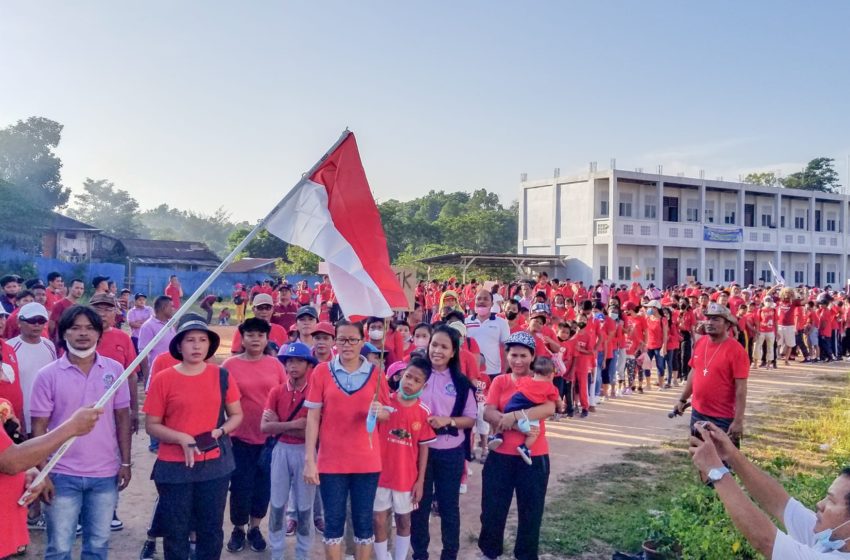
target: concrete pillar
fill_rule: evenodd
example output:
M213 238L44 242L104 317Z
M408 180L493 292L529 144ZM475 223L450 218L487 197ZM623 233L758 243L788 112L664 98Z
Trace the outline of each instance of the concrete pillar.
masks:
M659 181L658 179L656 188L657 200L657 217L659 237L661 237L662 233L663 211L663 203L664 185L663 180L659 177Z
M706 264L705 253L705 247L701 244L698 249L699 259L697 280L703 282L707 280Z
M809 205L807 230L810 232L815 232L815 197L811 196L809 199ZM812 239L812 245L814 245L814 239Z
M745 192L742 186L738 188L737 195L736 225L740 227L744 227L744 216L745 196ZM755 221L755 214L754 219Z
M842 205L842 209L839 228L839 232L841 239L839 244L842 250L840 256L841 262L840 266L841 276L841 286L846 288L848 283L848 247L847 240L848 230L847 226L848 214L848 202L846 198L842 196L841 205Z
M735 281L739 283L739 284L743 284L744 278L744 267L745 253L743 248L739 248L737 251L736 267L735 276ZM758 271L754 269L754 274L757 275Z
M663 288L663 283L664 279L663 272L663 268L664 248L663 244L658 244L657 251L656 278L655 282L656 286Z
M617 253L617 244L613 240L608 246L607 256L608 278L604 280L612 279L616 281L617 279L618 256Z
M816 255L813 248L809 254L809 267L807 277L807 285L814 285L815 279L815 267Z

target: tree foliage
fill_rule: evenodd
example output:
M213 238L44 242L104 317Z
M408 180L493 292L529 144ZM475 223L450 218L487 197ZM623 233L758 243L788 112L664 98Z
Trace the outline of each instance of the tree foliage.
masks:
M37 253L40 247L43 230L50 224L51 214L40 202L40 198L0 179L0 246L11 248L32 253Z
M204 243L215 253L221 255L226 251L228 237L235 228L247 225L243 223L235 224L230 220L230 215L223 208L219 208L211 215L169 207L166 203L140 213L141 224L147 229L151 239L166 240L199 241Z
M258 258L283 258L287 253L288 244L281 240L264 229L259 232L246 246L237 258L243 258L247 257ZM232 232L228 237L227 242L227 251L230 252L246 237L251 230L249 227L239 227Z
M789 175L782 180L782 185L787 188L792 188L806 190L828 192L832 193L837 192L840 186L838 173L834 169L834 158L819 157L814 159L809 162L804 170Z
M755 173L750 173L744 177L743 182L756 185L773 187L774 186L780 186L780 180L776 173L772 172L753 172Z
M31 117L24 121L20 120L16 123L0 130L0 179L13 185L23 193L26 198L36 201L48 210L63 206L68 200L70 191L61 184L61 161L54 151L60 142L63 125L42 117Z
M286 252L286 260L280 259L276 262L276 269L281 276L301 274L316 274L318 271L318 266L321 259L314 254L296 245L288 245Z
M121 189L116 189L114 183L104 179L98 180L87 178L83 184L83 193L74 195L74 206L69 209L69 216L102 229L106 234L118 238L142 238L147 233L139 217L139 202L126 191Z

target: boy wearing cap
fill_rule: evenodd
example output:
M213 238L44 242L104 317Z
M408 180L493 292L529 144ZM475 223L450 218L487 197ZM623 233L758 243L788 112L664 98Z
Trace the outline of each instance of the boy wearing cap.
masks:
M262 320L271 325L268 335L268 341L276 346L276 348L280 348L288 342L288 336L286 331L281 326L271 322L273 311L273 300L271 295L263 293L257 293L252 300L252 307L255 318ZM242 337L238 329L232 340L231 351L232 354L239 354L243 352Z
M314 357L320 362L329 362L334 358L335 354L333 350L333 342L335 334L334 327L328 322L319 322L316 326L312 333L313 347L312 352Z
M313 347L312 333L319 321L319 317L318 313L314 307L308 305L304 305L299 308L296 314L296 328L298 332L298 340L309 347Z
M317 362L306 345L299 342L283 345L278 356L286 371L286 380L270 391L266 400L259 429L265 434L276 436L277 440L272 454L270 492L271 507L269 525L269 539L273 559L281 558L285 548L286 522L286 507L291 495L293 503L297 511L297 533L296 556L299 560L308 557L312 539L312 512L317 486L306 483L302 476L305 460L305 434L307 411L303 404L309 388L310 374Z
M271 324L257 317L246 320L239 328L244 352L225 361L221 366L229 372L239 389L244 420L232 434L233 450L236 467L231 476L230 493L230 519L234 527L227 548L231 553L241 551L245 545L246 537L252 550L258 552L265 550L266 544L260 531L260 524L268 509L270 487L269 472L259 466L259 460L265 446L266 436L261 430L261 421L269 393L284 382L285 376L284 368L276 358L266 354ZM245 527L250 517L250 526L246 536Z

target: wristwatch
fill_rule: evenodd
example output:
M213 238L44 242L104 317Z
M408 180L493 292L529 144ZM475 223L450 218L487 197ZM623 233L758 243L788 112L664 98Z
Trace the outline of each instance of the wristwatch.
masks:
M451 427L455 427L457 426L456 422L454 418L450 418L450 425Z
M713 487L714 483L720 481L725 475L730 473L730 471L727 467L723 466L724 467L719 467L709 470L707 477L706 486Z

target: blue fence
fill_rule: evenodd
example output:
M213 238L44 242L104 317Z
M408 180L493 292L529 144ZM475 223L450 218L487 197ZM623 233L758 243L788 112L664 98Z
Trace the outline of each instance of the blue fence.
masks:
M132 278L127 278L126 265L113 263L71 263L54 259L35 257L22 252L0 248L0 276L7 273L16 273L28 278L37 276L45 281L48 273L55 271L61 273L67 284L73 278L83 279L88 289L94 276L107 276L116 281L120 287L126 287L135 292L144 292L150 296L162 295L171 274L177 274L181 282L186 298L195 291L208 276L210 271L175 271L168 268L146 267L131 267ZM231 294L236 283L251 286L257 281L262 281L272 277L268 274L257 272L253 273L222 273L212 284L206 292L226 297ZM306 279L311 285L321 280L319 276L311 275L293 275L286 278L292 284Z

